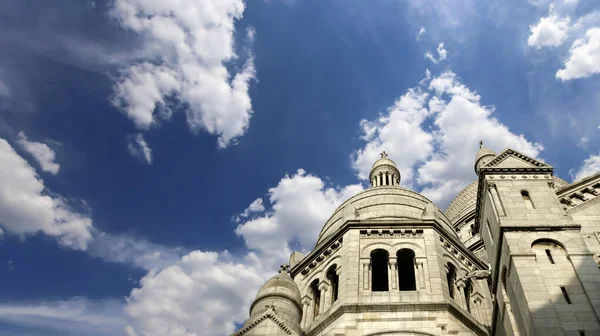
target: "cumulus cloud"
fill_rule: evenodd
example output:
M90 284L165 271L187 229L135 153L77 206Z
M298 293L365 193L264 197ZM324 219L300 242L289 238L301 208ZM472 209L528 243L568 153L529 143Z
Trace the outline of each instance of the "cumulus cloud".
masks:
M416 37L416 40L419 41L423 36L426 32L426 29L424 27L420 27L419 31Z
M444 43L440 43L437 48L436 50L438 55L437 60L436 57L429 51L425 53L425 58L429 59L430 60L435 64L447 59L447 51L444 47Z
M152 164L152 151L148 144L143 137L143 136L140 132L133 137L130 138L128 144L128 150L131 155L143 161L148 164Z
M559 46L565 42L570 28L570 17L561 18L554 14L549 15L551 16L541 18L539 22L530 26L530 35L527 41L529 46L540 48L545 46L550 47L555 47Z
M572 168L570 171L571 176L574 181L576 181L593 174L600 172L600 153L597 155L592 155L583 162L582 166L575 171Z
M556 77L562 81L588 77L595 74L600 73L600 28L591 28L586 31L585 36L574 41L570 49L568 59L565 61L564 68L559 70L556 74Z
M130 330L130 334L135 334L135 329L145 336L160 335L184 336L201 335L228 335L235 331L235 321L244 321L248 316L248 308L258 289L266 280L265 275L271 275L262 268L260 260L251 254L241 261L228 260L227 255L210 252L194 251L185 256L175 264L157 272L151 272L141 280L141 287L133 290L128 299L127 311L136 321Z
M238 58L234 49L235 21L242 17L245 7L243 0L234 0L222 2L208 1L193 2L181 1L116 0L110 13L124 27L145 37L146 59L123 69L114 89L113 103L122 109L140 130L146 130L163 119L169 119L172 105L185 111L189 128L194 131L202 130L218 136L218 147L226 147L246 132L252 112L251 100L248 93L250 81L255 78L255 68L251 56L240 70L229 70L225 65ZM253 38L254 34L248 31L248 38Z
M32 333L41 328L54 330L58 333L68 335L74 334L97 335L123 335L128 322L123 309L123 299L92 300L83 298L74 298L66 301L54 301L31 303L6 303L0 305L0 321L18 325L27 331L28 327Z
M308 174L300 168L294 175L285 175L276 187L269 189L269 197L270 209L265 211L263 215L249 220L239 225L236 229L236 233L243 238L247 247L265 255L282 256L288 256L290 252L289 243L296 242L303 248L308 249L312 247L322 226L338 205L345 200L362 190L362 186L358 184L350 185L340 188L327 187L324 181L316 176Z
M248 217L251 213L262 212L266 209L265 208L263 204L263 200L262 198L258 198L250 204L240 215L239 217Z
M4 139L0 139L0 196L0 226L8 233L24 236L35 234L40 232L57 238L61 244L76 249L85 250L91 237L92 221L87 215L78 213L71 208L66 200L58 196L50 196L45 188L43 180L37 175L34 169L22 157L18 155L10 144Z
M286 262L292 247L307 251L312 247L323 224L340 203L363 189L359 184L338 188L329 186L321 179L300 169L295 174L284 176L275 187L268 191L268 204L261 198L254 200L237 219L246 219L238 225L235 232L242 237L249 252L241 257L234 257L227 252L193 251L183 256L180 260L168 267L152 270L141 280L139 288L133 290L128 299L127 311L134 319L131 329L131 335L139 333L143 335L219 335L233 333L236 322L241 322L248 318L248 308L258 289L274 272L279 264Z
M361 126L366 144L353 155L354 166L360 179L367 178L370 166L382 149L388 151L397 164L402 176L402 185L414 188L430 198L439 206L444 208L456 194L476 177L473 166L479 140L483 140L486 146L498 151L510 147L536 158L543 149L541 145L529 141L522 135L514 134L503 124L493 116L494 108L482 105L480 96L462 84L453 72L447 71L432 79L429 71L417 87L409 89L387 112L375 121L362 121ZM431 125L425 126L427 120L432 120Z
M22 131L18 133L17 142L22 148L35 158L38 163L43 171L56 175L60 169L60 165L55 162L56 157L55 153L47 144L39 142L35 142L29 141L26 135Z

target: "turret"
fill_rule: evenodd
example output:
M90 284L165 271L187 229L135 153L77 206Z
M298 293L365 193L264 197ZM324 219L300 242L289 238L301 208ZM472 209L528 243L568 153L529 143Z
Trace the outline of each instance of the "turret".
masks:
M497 155L493 150L485 147L483 147L483 141L480 141L480 148L475 158L475 163L474 168L477 175L479 175L480 169L481 167L489 162L494 159Z

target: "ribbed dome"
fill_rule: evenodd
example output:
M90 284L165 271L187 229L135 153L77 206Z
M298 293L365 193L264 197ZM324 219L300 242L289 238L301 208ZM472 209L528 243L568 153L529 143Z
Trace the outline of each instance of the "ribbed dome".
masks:
M476 155L475 162L476 162L481 158L487 155L492 155L496 156L497 154L491 149L484 147L482 147L478 152Z
M269 279L260 289L254 301L251 306L250 313L251 316L261 313L266 310L265 306L268 304L273 304L280 313L283 309L283 314L293 316L295 321L296 314L298 317L298 322L301 315L301 295L297 285L289 275L287 272L283 271Z
M456 233L443 213L430 200L418 193L409 189L398 186L382 186L374 188L369 188L352 197L339 206L325 224L318 237L317 245L328 237L337 232L344 223L346 219L363 220L379 220L383 221L388 220L422 220L426 208L432 212L442 223L443 228L451 235L456 236Z

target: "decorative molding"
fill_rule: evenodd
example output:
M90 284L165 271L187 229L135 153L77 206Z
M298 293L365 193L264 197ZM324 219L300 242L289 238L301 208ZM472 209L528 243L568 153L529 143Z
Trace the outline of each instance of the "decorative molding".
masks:
M248 331L256 326L266 319L269 318L274 322L288 335L293 335L293 330L285 325L284 322L280 320L276 314L274 305L267 305L267 310L257 318L234 334L231 336L240 336L248 332Z
M360 230L360 238L418 238L423 237L423 229L408 229L410 230L402 229L398 230L390 229L374 229L370 230Z
M458 259L469 271L474 271L475 269L475 264L460 251L459 249L455 248L453 244L449 241L440 236L440 240L442 247L452 255Z
M343 241L343 237L339 238L332 243L325 249L324 249L322 253L313 258L301 272L302 275L307 276L316 268L320 265L326 260L333 255L335 250L339 249L342 245Z

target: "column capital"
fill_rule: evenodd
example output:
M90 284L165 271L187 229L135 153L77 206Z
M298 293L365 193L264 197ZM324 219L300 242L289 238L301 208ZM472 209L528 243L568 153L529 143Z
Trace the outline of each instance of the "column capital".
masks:
M329 283L327 281L323 280L319 283L318 288L321 291L327 291L329 287Z
M302 305L307 306L311 305L312 299L310 296L306 295L302 298Z
M457 278L455 281L455 286L461 289L462 289L466 287L466 283L465 279L461 278Z

